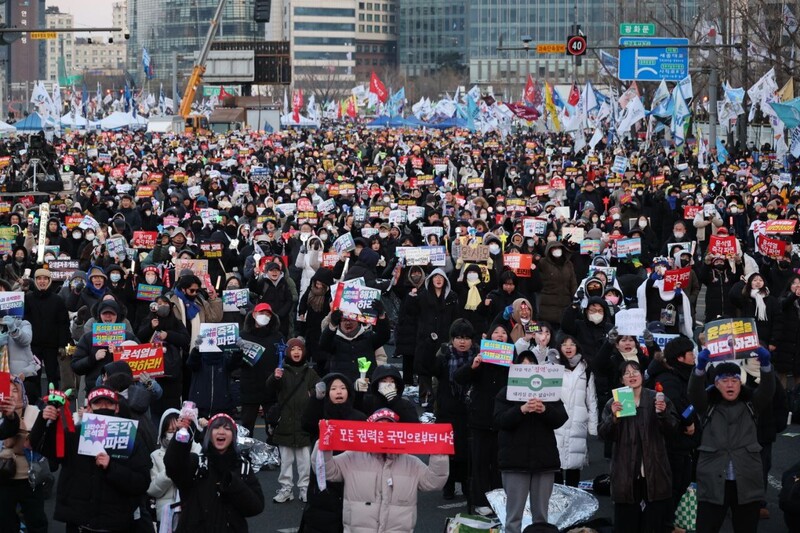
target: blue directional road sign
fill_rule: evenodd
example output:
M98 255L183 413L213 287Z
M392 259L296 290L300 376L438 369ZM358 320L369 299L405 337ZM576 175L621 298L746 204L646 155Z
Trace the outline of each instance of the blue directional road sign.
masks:
M622 47L619 53L619 79L627 81L659 81L663 79L669 81L679 81L685 78L689 73L689 50L685 46L689 44L689 39L673 38L654 38L620 37L619 42ZM644 46L644 48L636 48L636 46ZM658 46L653 49L649 46Z

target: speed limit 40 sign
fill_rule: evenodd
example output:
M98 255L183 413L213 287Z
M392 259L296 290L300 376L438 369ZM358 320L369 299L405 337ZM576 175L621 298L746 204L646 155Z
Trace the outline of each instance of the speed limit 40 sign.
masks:
M567 38L566 49L566 54L574 56L581 56L586 54L587 48L587 44L586 37L582 35L572 35Z

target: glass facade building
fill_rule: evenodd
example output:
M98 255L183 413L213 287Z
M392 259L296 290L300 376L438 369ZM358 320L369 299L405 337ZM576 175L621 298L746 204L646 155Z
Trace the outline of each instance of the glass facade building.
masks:
M399 0L399 24L398 57L401 66L408 75L426 75L437 69L442 62L450 64L457 63L466 65L468 60L467 39L467 18L470 2L466 0Z
M183 77L181 73L191 69L193 62L191 55L200 50L206 37L210 21L214 16L219 0L128 0L128 21L131 37L128 43L127 69L129 73L140 86L145 80L142 64L142 47L146 48L151 58L155 80L164 82L165 86L171 83L172 75L173 53L178 53L179 87ZM215 41L248 41L265 39L263 26L253 22L254 0L227 0Z

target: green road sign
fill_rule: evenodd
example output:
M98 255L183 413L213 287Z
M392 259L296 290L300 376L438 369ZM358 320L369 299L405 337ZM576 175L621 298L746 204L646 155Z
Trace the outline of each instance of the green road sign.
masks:
M620 26L620 36L655 36L656 32L656 27L654 23L622 23Z

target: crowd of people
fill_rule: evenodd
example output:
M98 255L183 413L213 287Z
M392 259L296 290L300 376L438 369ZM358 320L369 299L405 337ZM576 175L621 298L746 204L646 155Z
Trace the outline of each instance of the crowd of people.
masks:
M249 131L210 136L143 133L73 133L52 141L52 155L72 189L48 194L0 196L0 291L24 292L24 313L2 317L0 339L12 378L10 397L1 403L0 521L12 531L46 532L50 518L75 531L231 531L247 531L247 518L264 512L265 496L249 461L235 446L240 426L252 435L263 414L270 443L280 448L281 468L273 503L299 499L304 505L301 532L413 531L418 490L439 491L446 501L462 492L472 513L492 515L486 493L502 487L507 495L505 532L520 533L527 499L535 522L545 522L554 482L577 487L594 437L603 439L609 467L615 531L672 532L676 508L692 482L697 483L697 532L717 532L730 507L735 531L753 532L764 517L772 445L788 423L789 403L800 372L800 188L796 188L797 161L784 168L766 149L741 151L728 161L700 169L695 156L628 141L574 156L570 137L521 131L505 137L458 132L333 129L263 133ZM424 410L453 427L455 454L422 461L412 456L316 451L320 419L416 424ZM552 401L506 399L509 367L482 361L481 340L514 344L513 364L563 365L562 398ZM79 454L78 427L89 413L137 420L135 444L126 458ZM702 324L721 318L754 318L760 343L743 361L711 364ZM125 324L124 341L162 346L164 374L134 374L110 346L95 343L92 324ZM349 281L381 292L368 321L342 311L336 286ZM210 323L236 323L238 345L218 352L202 350L201 326ZM27 173L27 158L9 141L0 150L7 182ZM647 325L638 336L614 327L617 312L643 308ZM59 469L54 516L45 516L44 503L53 478L30 474L46 459L44 471ZM635 415L622 417L613 390L625 386L634 391ZM786 523L798 528L797 502L786 507ZM689 268L682 284L665 285L673 271ZM734 245L720 254L713 240L732 236ZM248 297L230 304L224 294L244 288ZM256 360L246 358L245 343L264 349ZM417 386L418 404L403 393ZM623 254L620 241L639 244Z

